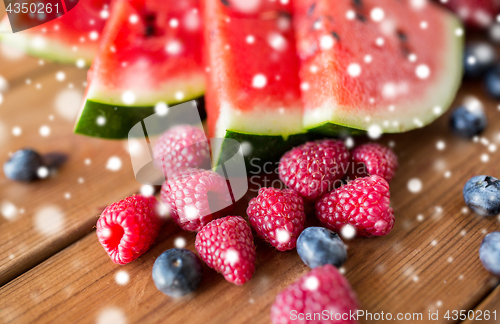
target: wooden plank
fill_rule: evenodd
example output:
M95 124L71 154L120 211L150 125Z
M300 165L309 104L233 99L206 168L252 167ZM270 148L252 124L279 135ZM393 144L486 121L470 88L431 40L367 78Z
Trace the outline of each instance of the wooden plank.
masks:
M467 320L463 321L464 324L476 323L481 320L482 323L500 323L500 286L497 286L494 291L485 298L478 306L474 308L474 312L467 313L468 317Z
M395 228L389 236L381 238L357 239L348 241L349 257L343 269L359 297L363 309L373 313L422 313L423 322L427 322L429 311L439 311L440 317L435 323L448 322L442 316L448 310L472 309L498 284L498 280L484 270L478 258L478 249L484 234L499 229L497 218L482 218L465 209L461 191L468 177L484 173L499 176L498 154L490 144L499 143L500 121L496 103L484 97L481 85L466 84L457 99L458 104L467 94L474 93L485 103L490 124L482 139L475 143L452 136L449 131L447 117L442 118L431 126L404 134L384 136L380 142L394 144L400 159L401 168L391 184L392 202L397 219ZM269 321L269 311L276 294L308 270L294 251L279 253L257 238L257 268L254 278L242 287L237 287L224 281L222 276L207 268L200 288L195 294L179 300L173 300L156 291L150 275L154 259L163 251L174 246L174 240L180 236L187 240L187 248L193 250L194 235L180 231L174 224L168 223L156 245L138 261L119 267L110 261L93 233L0 288L1 319L5 322L94 322L102 314L123 316L129 323L142 322L203 323L265 323ZM130 282L122 286L115 283L115 276L121 269L130 275ZM422 191L415 193L408 191L409 180L417 178L422 182ZM243 216L250 194L237 207L233 213ZM101 174L101 181L108 181L110 174ZM314 218L309 215L309 222L314 223ZM376 320L363 320L369 324ZM422 322L415 319L406 322ZM488 154L488 161L482 154Z
M0 218L0 230L3 234L0 243L0 284L3 284L90 232L95 223L95 217L109 202L121 199L139 189L139 184L135 181L124 142L116 141L107 141L74 135L72 129L84 89L83 85L86 75L85 71L70 67L52 67L52 72L40 77L34 77L31 85L14 88L4 94L4 101L0 108L0 141L0 159L2 163L8 158L8 154L24 147L32 147L42 153L61 153L67 156L67 160L55 175L45 180L27 184L10 181L0 172L0 209L5 216ZM106 168L108 159L113 156L119 158L124 166L114 173ZM65 72L65 81L61 82L56 80L56 71ZM13 136L14 127L20 127L22 132L20 136ZM50 134L45 137L39 134L45 128L50 128Z

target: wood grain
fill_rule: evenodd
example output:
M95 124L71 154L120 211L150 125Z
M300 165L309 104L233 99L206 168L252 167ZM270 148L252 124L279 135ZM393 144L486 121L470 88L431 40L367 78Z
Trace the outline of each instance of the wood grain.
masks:
M464 324L476 323L481 320L482 323L500 323L500 286L497 286L493 292L486 298L474 309L474 313L468 313L468 319L464 321ZM489 316L489 318L485 316Z
M3 234L0 243L0 284L3 284L67 246L91 231L95 223L95 218L106 205L113 201L121 199L139 189L139 184L135 181L124 142L114 141L103 141L72 134L72 128L84 89L82 84L85 79L85 71L74 68L53 65L48 73L38 77L33 77L33 85L11 88L4 96L4 101L0 108L0 124L2 132L0 154L2 164L7 159L9 154L23 147L31 147L44 154L55 152L66 156L67 160L59 170L50 178L30 184L17 183L9 180L0 171L0 206L15 205L15 213L7 217L0 218L0 230ZM107 160L113 156L120 158L123 164L122 168L114 173L106 168ZM64 82L57 81L55 77L56 71L62 71L67 75ZM46 137L40 135L41 126L50 127L50 135ZM11 131L16 126L21 128L22 132L20 136L14 136ZM41 88L37 89L35 84L40 84ZM89 159L89 166L84 162ZM61 99L63 104L57 103Z
M447 126L447 116L426 128L404 134L385 136L380 141L385 144L393 143L400 160L400 169L391 184L392 202L396 216L396 226L391 234L382 238L355 239L348 242L349 259L342 269L358 295L363 309L373 313L421 313L425 322L430 311L438 311L442 315L448 310L474 309L498 284L498 280L483 269L478 257L478 249L484 234L499 229L498 218L482 218L465 209L461 192L463 185L469 177L479 174L499 175L498 154L490 144L499 143L500 121L497 103L483 97L480 84L465 84L455 102L460 103L467 94L477 94L485 104L490 123L482 139L475 142L459 139L450 133ZM0 317L5 322L29 323L70 322L93 322L104 314L122 314L129 323L159 322L180 323L268 323L269 310L276 294L308 270L294 251L279 253L257 238L257 269L253 279L240 288L226 282L222 276L207 268L200 288L195 294L174 301L156 290L151 278L151 269L155 259L160 253L174 246L175 238L182 237L187 241L187 248L193 250L194 235L179 230L175 224L167 223L157 244L139 260L121 267L111 262L92 233L0 288ZM408 181L414 178L420 179L423 185L422 191L415 193L408 191ZM116 283L115 276L121 269L130 275L130 282L122 286ZM245 207L253 193L249 193L237 206L234 214L245 216ZM127 174L123 174L118 183L132 191L137 185L124 183ZM83 203L102 195L94 191L81 199ZM101 182L107 182L112 173L99 174ZM497 306L498 288L493 296L492 308ZM95 221L93 213L78 216ZM436 149L439 141L446 143L443 150ZM490 159L483 163L480 157L487 153ZM436 323L447 323L442 316ZM309 223L315 224L314 218L309 215ZM367 319L361 321L371 323L376 321Z

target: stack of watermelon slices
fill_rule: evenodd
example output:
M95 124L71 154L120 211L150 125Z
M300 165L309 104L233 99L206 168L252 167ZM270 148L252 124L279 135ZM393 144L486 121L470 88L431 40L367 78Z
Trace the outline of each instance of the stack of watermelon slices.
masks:
M270 157L286 148L287 141L274 145L268 145L277 137L288 139L307 130L334 136L346 131L367 130L375 137L384 132L401 132L424 126L443 114L451 103L460 84L462 71L462 30L458 20L441 8L425 1L365 0L352 1L310 0L295 0L292 12L277 1L264 0L252 10L241 11L241 4L233 1L207 0L205 11L205 41L210 71L208 75L207 106L208 119L211 136L233 138L249 142L252 158ZM290 29L291 24L283 21L293 13L294 33ZM299 87L303 109L299 108Z
M276 159L281 153L314 133L333 135L342 132L371 131L375 134L406 131L426 125L444 113L453 99L461 79L463 30L457 19L444 9L426 0L297 0L291 3L287 0L204 0L202 9L198 0L163 1L155 0L116 0L89 75L85 100L76 129L77 133L106 138L125 138L132 126L153 112L156 103L174 104L201 96L205 91L210 137L232 138L246 144L246 152L249 156L270 160ZM225 145L221 145L215 152L215 162Z

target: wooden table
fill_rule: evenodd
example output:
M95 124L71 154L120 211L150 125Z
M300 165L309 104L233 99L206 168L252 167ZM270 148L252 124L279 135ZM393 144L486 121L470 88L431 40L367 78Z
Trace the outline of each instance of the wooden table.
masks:
M203 280L197 293L175 301L156 290L151 277L152 266L157 255L174 246L176 238L186 239L187 248L194 251L194 234L181 231L173 222L166 223L156 244L138 260L125 266L113 265L97 240L94 228L97 217L106 205L139 191L141 185L135 181L125 142L94 139L72 134L72 127L84 88L86 71L75 67L49 63L21 55L14 58L0 50L0 75L9 82L0 105L0 159L2 163L13 152L23 147L32 147L43 153L57 152L67 155L67 160L57 173L42 181L26 184L9 181L0 173L0 234L0 321L6 323L151 323L266 323L276 294L309 270L294 251L280 253L257 238L257 269L252 280L241 288L226 282L221 275L205 266ZM380 143L394 146L401 166L391 185L392 202L396 217L395 229L386 237L347 241L349 257L342 269L359 297L363 309L372 313L422 313L423 321L411 320L407 322L428 322L429 311L439 312L439 320L430 323L448 322L444 317L447 310L500 310L499 280L483 269L478 257L478 249L485 234L499 229L499 218L481 218L465 208L461 192L464 184L472 175L485 174L500 176L499 152L500 132L499 103L485 97L481 84L464 84L453 105L461 104L465 96L475 95L485 104L489 122L487 130L478 141L468 141L453 136L448 129L449 113L430 126L404 134L382 136ZM115 172L106 167L111 156L122 160L122 167ZM420 179L423 190L414 193L407 188L411 179ZM235 213L244 217L250 194L237 205ZM51 128L48 137L40 134L40 127ZM65 73L63 82L55 79L58 72ZM13 133L15 126L23 131L17 137ZM130 278L126 284L116 276Z

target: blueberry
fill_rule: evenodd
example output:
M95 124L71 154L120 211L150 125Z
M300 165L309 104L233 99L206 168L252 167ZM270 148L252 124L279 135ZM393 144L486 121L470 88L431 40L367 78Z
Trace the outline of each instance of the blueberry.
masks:
M323 227L307 227L300 235L297 241L297 251L303 262L308 266L312 268L329 264L339 267L343 265L347 258L347 253L346 246L337 234Z
M495 50L491 45L485 42L472 42L466 46L464 57L464 73L467 78L475 78L482 77L485 73L494 63L497 57Z
M500 99L500 64L496 64L486 75L485 80L485 85L487 93L491 96L496 99Z
M490 272L497 276L500 276L500 232L493 232L485 236L479 250L479 256L482 263L485 268Z
M11 156L9 160L5 162L3 167L5 175L9 179L18 181L29 182L37 179L38 177L37 173L39 168L44 165L42 157L35 151L31 149L23 149L17 151Z
M153 280L158 290L172 297L180 297L190 293L196 290L200 283L202 278L202 264L197 255L189 250L174 248L166 251L159 256L155 261L152 271Z
M494 216L500 214L500 181L494 177L482 175L480 176L476 176L468 180L463 189L463 194L466 205L476 213L482 216Z
M471 138L483 132L487 125L487 121L486 116L482 107L472 107L460 106L453 112L450 118L450 126L453 132L460 136L467 138Z

